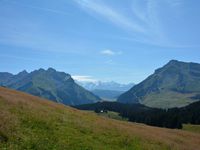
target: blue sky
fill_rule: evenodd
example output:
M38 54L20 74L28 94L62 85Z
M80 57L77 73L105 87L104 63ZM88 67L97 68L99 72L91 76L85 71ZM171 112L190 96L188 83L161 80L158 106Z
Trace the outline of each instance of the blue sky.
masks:
M154 72L155 69L162 66L170 60L175 59L183 61L200 63L200 1L194 0L0 0L0 71L16 73L23 70L31 71L40 68L45 68L52 67L58 70L67 72L79 79L90 81L99 80L108 81L112 80L124 83L133 82L138 83Z

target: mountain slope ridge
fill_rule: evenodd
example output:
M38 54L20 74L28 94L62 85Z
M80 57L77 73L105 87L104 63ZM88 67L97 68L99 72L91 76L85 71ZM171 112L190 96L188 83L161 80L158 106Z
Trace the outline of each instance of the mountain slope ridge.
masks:
M172 60L164 66L156 70L155 70L154 74L151 75L146 79L132 88L128 91L121 95L118 99L119 102L128 103L140 103L144 104L148 106L162 108L181 107L193 102L194 100L190 97L197 95L200 91L200 64L194 63L189 63L181 62L176 60Z
M10 77L5 80L5 73L0 73L0 84L10 88L26 92L30 94L31 94L49 99L54 101L57 102L69 105L75 105L80 104L97 102L97 101L101 100L100 98L89 91L86 90L82 87L76 84L69 74L63 72L59 72L52 68L47 68L49 69L45 70L41 68L41 69L36 70L29 73L25 71L20 72L16 75L10 75Z

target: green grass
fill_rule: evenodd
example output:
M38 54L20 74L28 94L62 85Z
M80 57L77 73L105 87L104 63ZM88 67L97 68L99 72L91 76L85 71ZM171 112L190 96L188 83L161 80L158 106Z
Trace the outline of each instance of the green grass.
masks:
M145 97L143 101L141 103L145 105L150 107L161 108L166 108L181 107L185 106L195 101L190 98L191 97L195 95L195 93L191 94L184 94L171 91L162 91L159 93L152 93Z
M93 150L169 150L182 150L187 144L187 149L191 150L198 145L200 141L195 141L195 139L200 139L198 135L178 130L161 129L140 124L136 124L123 121L115 120L100 116L93 113L81 111L62 105L47 101L43 99L18 92L1 88L0 89L0 149L4 150L20 150L24 149L29 150ZM110 115L115 116L117 115L113 112L109 112ZM189 146L187 142L191 142Z
M98 115L106 117L113 119L126 121L127 119L120 116L118 112L109 111L106 113L107 112L99 113L98 114Z
M200 135L200 125L184 124L183 126L183 130L190 131L190 132L199 133Z

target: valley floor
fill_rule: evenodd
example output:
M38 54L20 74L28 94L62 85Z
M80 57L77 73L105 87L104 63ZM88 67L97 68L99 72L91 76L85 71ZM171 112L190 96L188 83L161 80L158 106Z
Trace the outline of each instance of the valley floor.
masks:
M183 126L183 130L193 132L195 133L199 133L200 135L200 125L184 124Z
M168 150L198 150L200 143L200 134L181 130L176 130L153 127L141 124L133 123L111 119L93 114L95 113L81 111L59 104L33 96L12 90L9 90L4 88L0 88L0 149L18 150L25 149L49 150L52 149L61 150L65 149L76 150L114 150Z

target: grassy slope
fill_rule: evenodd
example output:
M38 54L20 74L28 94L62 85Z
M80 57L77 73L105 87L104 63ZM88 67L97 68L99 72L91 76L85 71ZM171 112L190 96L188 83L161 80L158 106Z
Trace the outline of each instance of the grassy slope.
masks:
M200 125L184 124L183 126L183 130L184 130L196 133L200 133Z
M103 112L105 113L99 113L98 115L105 117L107 117L113 119L120 120L127 121L127 119L123 118L119 115L119 113L111 111L106 112L108 113ZM91 112L93 112L92 110Z
M113 149L118 150L139 149L146 150L179 149L183 150L185 149L189 150L196 149L200 144L200 134L191 133L186 131L165 129L147 126L146 125L130 123L101 117L89 112L84 112L62 105L23 93L3 88L0 88L0 149L40 149L44 150L57 149L84 150L97 149L106 150Z
M195 93L189 94L184 94L176 92L170 91L162 91L159 93L152 93L145 97L143 101L141 103L145 105L150 107L161 108L169 108L178 107L176 106L182 107L192 103L193 102L195 102L195 100L191 100L191 98L189 97L195 96Z

